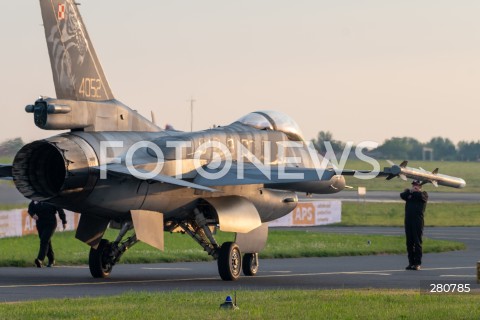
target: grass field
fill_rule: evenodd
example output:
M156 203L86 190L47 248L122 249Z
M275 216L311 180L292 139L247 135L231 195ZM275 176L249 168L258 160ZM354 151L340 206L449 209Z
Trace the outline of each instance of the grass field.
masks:
M412 290L286 290L252 291L242 290L237 292L237 300L238 310L220 310L219 306L228 294L233 296L233 292L202 292L128 293L112 297L46 300L10 304L6 303L0 304L0 314L3 319L120 319L278 319L449 319L480 319L480 311L479 296L475 294L431 296Z
M0 164L11 164L13 161L14 157L0 156Z
M404 226L404 205L400 203L362 203L342 202L342 222L336 225L349 226ZM425 215L425 226L480 226L480 204L472 203L428 203Z
M424 188L427 191L452 192L480 192L480 162L461 162L421 161L409 161L408 166L415 168L421 167L428 171L432 171L436 168L439 168L439 173L441 173L462 178L468 183L464 189L457 189L445 187L441 187L436 188L430 184L425 185ZM352 177L346 177L347 184L354 187L363 186L369 190L398 191L410 186L408 183L398 178L388 181L383 178L379 178L367 180L362 180ZM370 170L374 169L368 163L357 160L348 160L345 169L357 169ZM379 161L381 169L391 166L385 161ZM395 163L400 164L403 160L394 160Z
M23 209L28 207L28 203L24 204L0 204L0 210L3 211L7 211L15 209Z
M269 235L267 246L260 254L260 258L285 258L308 257L343 256L349 255L400 254L405 253L405 241L403 236L363 235L340 235L315 232L293 231L282 231L272 230ZM121 261L125 263L142 263L192 261L207 261L213 259L203 251L203 249L188 236L180 234L165 234L165 251L162 252L143 243L139 243L126 252ZM19 238L12 238L0 239L0 245L2 249L0 257L0 266L32 266L39 246L39 241L37 237L32 235ZM56 255L57 263L63 265L71 265L88 264L88 257L89 247L73 237L73 232L57 232L52 239ZM465 249L464 244L458 242L424 239L424 252L438 252ZM233 239L233 235L229 233L218 233L217 240L221 243ZM114 239L117 231L109 230L105 236L109 239Z

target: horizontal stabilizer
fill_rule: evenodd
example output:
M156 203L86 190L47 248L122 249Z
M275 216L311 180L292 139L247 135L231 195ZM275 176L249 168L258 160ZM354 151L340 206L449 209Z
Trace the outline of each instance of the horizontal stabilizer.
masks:
M10 165L0 164L0 179L7 180L11 180L12 178L12 165Z

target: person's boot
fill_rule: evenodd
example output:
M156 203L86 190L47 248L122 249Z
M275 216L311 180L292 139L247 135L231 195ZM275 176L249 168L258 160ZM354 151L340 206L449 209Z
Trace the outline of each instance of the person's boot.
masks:
M42 261L37 258L34 260L34 262L37 268L42 268L43 266L43 265Z

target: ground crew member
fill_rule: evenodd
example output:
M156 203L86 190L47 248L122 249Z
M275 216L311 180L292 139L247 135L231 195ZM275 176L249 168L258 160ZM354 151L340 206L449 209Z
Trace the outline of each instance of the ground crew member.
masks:
M401 199L405 200L405 224L406 244L409 263L405 270L420 270L422 261L422 240L424 224L424 214L428 199L428 193L422 190L422 185L421 181L413 180L411 189L405 189L400 195Z
M47 267L52 267L55 263L55 258L53 249L51 239L57 227L57 222L56 215L57 211L62 223L64 231L65 230L67 223L65 214L63 210L47 203L33 201L29 204L28 213L36 222L36 226L40 240L40 246L37 258L34 261L35 265L40 269L43 265L43 261L47 255L48 261Z

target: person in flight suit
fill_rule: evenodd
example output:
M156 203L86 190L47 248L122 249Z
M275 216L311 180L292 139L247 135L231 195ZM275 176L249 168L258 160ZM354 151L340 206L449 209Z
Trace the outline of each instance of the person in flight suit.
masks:
M57 227L56 213L58 212L59 217L62 221L63 229L65 230L67 223L65 214L63 210L52 205L44 202L33 201L29 204L28 213L36 222L36 226L40 240L40 246L37 258L34 261L35 265L40 269L43 265L43 261L47 255L48 261L47 267L52 267L55 263L55 258L53 249L51 239Z
M399 195L405 202L405 224L406 244L409 263L405 270L420 270L422 261L422 240L424 224L424 214L428 199L428 194L426 191L422 191L422 185L421 181L413 180L411 189L406 189Z

